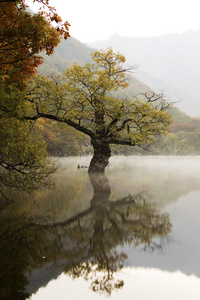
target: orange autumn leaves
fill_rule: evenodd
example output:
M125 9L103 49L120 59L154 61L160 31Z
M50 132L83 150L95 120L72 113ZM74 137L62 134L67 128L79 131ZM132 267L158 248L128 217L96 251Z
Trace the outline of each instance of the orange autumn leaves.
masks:
M0 76L1 80L5 80L9 83L15 83L19 88L23 89L27 80L31 78L36 72L37 66L41 64L43 60L40 54L41 51L45 51L47 55L52 54L55 47L59 44L61 36L65 38L69 37L69 24L68 22L61 24L62 20L57 14L55 8L49 6L48 0L43 1L37 0L43 5L39 13L32 15L26 10L28 7L23 0L17 6L14 2L0 1ZM51 25L51 21L58 23L58 27L56 28ZM50 12L44 12L44 4Z
M36 2L41 3L42 6L41 6L40 10L45 17L52 22L54 21L58 24L57 29L57 30L59 33L61 35L66 39L70 36L69 31L69 26L70 26L69 22L63 22L61 17L57 14L56 9L55 7L50 6L49 1L50 0L35 0L32 2ZM47 10L47 11L45 10L46 8Z

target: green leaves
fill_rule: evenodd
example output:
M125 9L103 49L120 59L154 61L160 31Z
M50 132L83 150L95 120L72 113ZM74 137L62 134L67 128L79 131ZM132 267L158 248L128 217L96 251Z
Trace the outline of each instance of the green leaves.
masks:
M9 85L5 82L1 82L0 87L1 98L0 105L0 186L0 192L4 197L3 202L9 202L16 201L19 196L18 193L23 191L30 192L41 187L53 187L53 182L49 177L56 169L55 164L48 159L47 156L46 147L37 128L33 122L27 121L24 120L24 116L30 109L30 105L26 105L24 91L20 91L13 85Z
M47 154L44 143L41 139L38 138L38 132L34 126L34 125L29 122L23 122L19 121L14 118L5 119L1 118L0 121L0 160L0 164L2 171L0 177L0 189L3 194L7 194L8 188L15 190L31 191L42 186L50 187L53 183L48 180L48 176L54 172L56 168L54 164L47 158Z

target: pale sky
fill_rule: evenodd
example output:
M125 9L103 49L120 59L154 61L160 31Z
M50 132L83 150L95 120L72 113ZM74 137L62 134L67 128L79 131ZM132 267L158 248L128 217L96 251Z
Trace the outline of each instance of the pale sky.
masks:
M108 38L114 34L118 34L121 36L137 37L156 36L169 33L181 33L192 29L193 30L200 29L200 0L116 0L103 0L99 1L91 0L50 0L50 5L55 6L60 16L71 24L70 31L71 36L84 43L91 42ZM31 6L32 10L34 7L32 4ZM31 4L31 0L27 3Z

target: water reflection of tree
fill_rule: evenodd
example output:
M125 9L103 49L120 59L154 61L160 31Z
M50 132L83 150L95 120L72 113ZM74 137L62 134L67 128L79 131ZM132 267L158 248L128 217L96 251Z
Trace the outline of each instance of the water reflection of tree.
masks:
M33 269L38 268L43 264L42 259L45 247L49 247L48 251L51 252L53 246L50 239L46 237L40 229L49 219L49 217L36 217L27 212L15 211L15 213L9 205L6 210L4 209L0 216L0 289L1 299L25 299L29 296L26 291L26 287L28 284L27 273L32 271Z
M89 208L73 217L62 222L54 222L46 217L36 217L29 215L22 215L12 216L4 211L1 217L0 246L0 265L1 273L0 277L1 287L0 294L6 296L1 299L10 299L6 295L10 294L10 298L17 299L26 299L25 287L27 284L26 272L41 268L47 264L56 261L68 275L74 278L82 277L91 280L91 287L93 291L111 293L113 289L121 288L124 284L122 280L116 280L114 277L115 272L123 267L124 262L127 257L125 253L117 251L117 246L127 243L150 245L153 237L157 236L164 237L170 232L171 227L168 214L158 214L148 203L148 195L144 193L135 196L129 195L121 199L110 201L111 190L107 179L104 174L90 174L90 179L94 189L94 194Z
M82 276L86 279L90 278L92 282L91 286L94 291L104 291L110 294L113 289L122 287L123 283L121 280L115 281L113 275L116 271L123 267L126 254L117 252L116 247L128 243L133 243L136 245L143 243L148 246L154 236L166 236L171 228L168 214L158 214L147 202L148 195L145 193L133 196L131 195L115 201L109 201L111 190L107 179L104 174L90 174L90 179L94 189L94 194L92 199L90 208L86 210L72 219L57 225L66 229L71 241L70 251L68 253L70 256L70 263L65 264L65 271L73 277L77 277ZM98 276L100 271L102 276ZM68 229L66 226L68 223Z

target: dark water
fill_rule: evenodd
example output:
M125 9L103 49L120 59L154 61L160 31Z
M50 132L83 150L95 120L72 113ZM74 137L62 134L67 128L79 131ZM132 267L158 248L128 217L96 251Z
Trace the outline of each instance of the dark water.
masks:
M56 176L57 188L54 192L43 191L2 212L1 223L0 244L1 291L2 299L103 299L107 299L108 294L113 299L174 299L178 300L193 299L199 299L200 281L200 217L200 157L112 157L104 176L96 176L88 177L87 168L76 169L78 164L88 166L90 158L86 157L78 158L65 158L58 160L65 170Z

